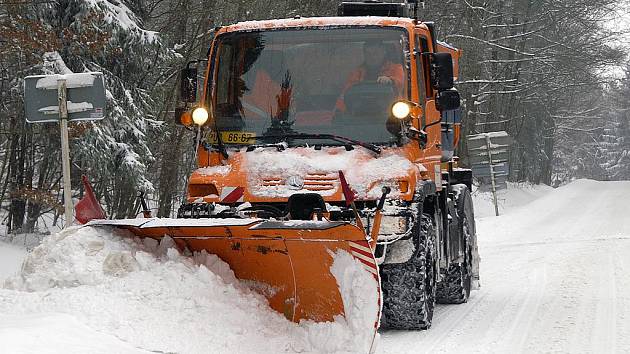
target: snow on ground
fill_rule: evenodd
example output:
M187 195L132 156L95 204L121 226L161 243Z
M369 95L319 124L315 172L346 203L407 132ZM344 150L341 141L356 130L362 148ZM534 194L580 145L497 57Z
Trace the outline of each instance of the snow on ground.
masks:
M33 352L48 353L71 352L83 353L140 352L147 351L192 353L367 352L372 342L375 318L366 318L358 309L367 302L377 302L375 289L365 289L369 284L376 285L369 273L363 271L360 263L347 254L336 254L332 269L341 286L343 298L357 300L344 302L351 315L334 323L303 323L296 325L270 309L262 296L241 285L227 265L215 256L202 253L191 258L180 255L169 238L160 244L151 240L142 241L128 237L119 237L122 231L116 232L88 227L74 227L48 237L27 256L19 276L8 278L0 292L0 340L4 352ZM349 295L356 291L373 295L361 298ZM3 254L13 246L0 244Z
M553 191L552 187L544 185L534 185L527 183L514 183L508 182L508 190L497 190L497 198L499 206L499 211L500 215L513 209L524 205ZM476 218L491 216L495 215L492 193L477 189L472 192L474 202L475 214Z
M362 352L347 336L357 335L347 323L294 325L268 309L261 297L240 285L223 263L208 255L197 256L195 262L166 247L121 240L108 233L86 228L67 231L49 237L29 256L20 276L12 278L0 292L0 340L4 352L88 352L92 353L157 351L185 353L214 352L332 352L339 350ZM579 180L557 189L535 186L512 185L502 195L502 216L495 217L489 196L479 192L475 196L481 265L481 290L473 292L469 303L461 305L437 305L433 326L429 331L382 331L376 353L475 353L556 352L599 353L630 352L630 216L630 182L601 182ZM11 251L6 245L0 243L0 257L4 270ZM341 284L360 284L350 278ZM19 268L17 257L10 274ZM351 273L336 276L343 279Z
M381 333L381 353L513 353L517 352L594 353L630 352L630 216L630 182L599 182L587 180L579 180L557 189L507 190L506 201L514 195L522 197L522 202L531 197L535 199L525 204L518 202L505 210L501 217L488 216L476 219L481 259L481 289L473 293L468 303L461 305L439 305L436 309L432 329L422 332L400 332L392 331Z
M39 313L30 315L0 315L0 341L4 353L18 354L43 353L75 354L96 353L111 353L126 354L149 353L134 347L113 336L97 332L79 321L71 315L56 313Z
M22 262L26 256L26 250L22 247L15 245L10 244L0 243L0 285L6 277L12 276L17 274L20 270Z

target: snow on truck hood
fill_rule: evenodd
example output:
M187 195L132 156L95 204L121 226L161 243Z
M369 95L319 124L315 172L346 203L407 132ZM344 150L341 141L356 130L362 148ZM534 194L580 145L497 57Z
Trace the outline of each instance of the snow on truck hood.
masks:
M343 147L320 150L305 147L286 150L280 153L274 150L264 149L254 151L246 154L244 166L248 172L250 185L256 183L262 179L267 178L296 176L305 177L309 174L337 178L339 170L343 171L348 183L355 191L360 198L380 196L380 187L376 191L368 189L374 182L406 177L416 168L408 159L399 155L385 152L375 157L373 153L362 149L347 151ZM296 192L284 184L282 184L274 188L267 188L265 192L283 195ZM262 189L263 194L266 189Z
M412 163L412 157L407 156L404 149L383 149L382 153L377 155L369 150L359 147L349 151L342 147L325 147L319 150L309 147L295 147L281 151L271 148L258 148L252 151L239 150L230 153L228 162L224 165L199 168L193 172L189 183L196 185L212 184L218 193L204 196L197 195L193 198L210 202L220 201L219 195L225 195L238 186L244 188L245 201L257 201L273 199L285 199L296 193L317 193L331 201L343 201L338 171L343 171L347 181L355 193L358 199L375 200L381 196L383 186L389 186L392 191L389 198L405 198L411 195L418 175L427 169L421 164ZM290 180L297 180L298 187ZM407 184L402 191L401 185Z

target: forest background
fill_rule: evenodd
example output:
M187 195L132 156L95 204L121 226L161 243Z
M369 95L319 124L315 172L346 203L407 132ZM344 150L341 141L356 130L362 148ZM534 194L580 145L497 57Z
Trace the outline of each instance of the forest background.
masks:
M0 0L0 218L8 233L46 231L50 226L63 224L59 130L57 124L29 124L24 121L23 80L27 75L96 71L105 73L108 100L107 119L92 123L71 123L72 181L75 198L82 197L81 174L88 174L109 217L134 217L138 211L138 192L144 191L158 216L173 216L185 192L186 177L193 167L193 133L176 124L174 114L180 69L189 61L206 56L212 28L244 20L335 15L339 0L323 0ZM464 50L458 87L463 97L464 134L506 130L515 140L510 153L511 181L560 185L576 178L617 180L630 179L630 69L624 17L629 3L611 0L425 0L420 17L436 23L438 38ZM459 153L466 162L466 145L461 144Z

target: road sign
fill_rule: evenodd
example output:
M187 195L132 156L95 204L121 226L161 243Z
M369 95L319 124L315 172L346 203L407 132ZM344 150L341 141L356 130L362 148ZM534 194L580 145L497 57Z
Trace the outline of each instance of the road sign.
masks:
M89 72L63 75L49 75L29 76L25 78L25 101L26 119L29 123L52 122L59 122L58 81L65 80L67 91L66 95L67 99L68 121L99 120L105 117L106 96L102 72Z
M491 141L491 148L497 148L502 146L509 147L513 142L513 138L508 135L506 131L496 131L498 132L482 133L483 134L470 135L468 138L469 150L479 148L485 147L486 143L485 138L489 137Z
M73 222L73 208L71 192L69 145L68 130L68 121L95 120L103 119L105 115L106 98L103 77L102 73L96 72L74 74L31 76L25 78L24 102L25 102L26 119L28 123L60 122L64 203L64 213L66 222L64 227L69 227Z
M496 215L499 216L496 192L498 189L507 189L507 178L509 175L509 167L508 163L509 155L509 149L513 139L504 131L492 132L468 136L469 158L474 176L482 181L489 180L492 186L492 189Z
M482 151L481 150L471 151L469 150L470 156L469 154L470 164L488 164L488 155L487 148ZM507 162L509 157L509 152L507 148L503 148L501 149L492 149L492 158L494 163L503 162Z
M471 166L474 177L491 177L491 169L489 164L474 164ZM493 164L492 169L494 172L495 177L502 176L509 176L509 165L505 162Z

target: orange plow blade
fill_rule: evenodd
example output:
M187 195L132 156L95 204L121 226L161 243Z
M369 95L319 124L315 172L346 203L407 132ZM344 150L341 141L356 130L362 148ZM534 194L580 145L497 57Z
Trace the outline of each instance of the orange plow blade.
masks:
M344 300L348 303L347 294L342 294L343 279L337 279L331 271L337 255L347 252L355 259L349 266L347 261L335 268L352 266L360 270L361 276L370 275L377 301L367 302L370 306L362 309L363 313L374 318L374 333L377 329L380 316L380 289L377 263L370 249L364 233L354 225L343 222L319 221L269 221L258 219L154 219L103 220L93 221L86 226L111 226L128 230L135 235L159 240L165 236L171 237L180 247L195 251L205 250L209 253L215 254L228 264L240 280L266 297L270 306L291 321L310 320L317 322L333 321L335 316L346 315Z

